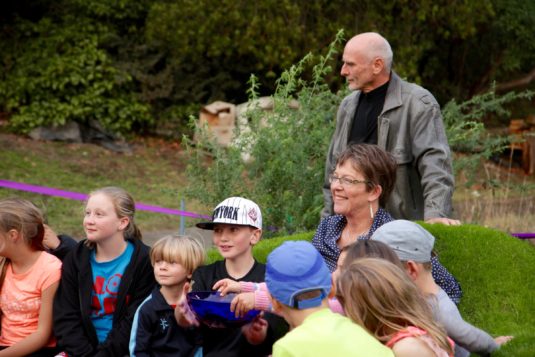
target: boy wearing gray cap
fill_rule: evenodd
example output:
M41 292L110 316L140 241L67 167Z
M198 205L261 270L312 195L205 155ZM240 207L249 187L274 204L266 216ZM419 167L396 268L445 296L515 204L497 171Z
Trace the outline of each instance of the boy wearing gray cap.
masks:
M429 232L419 225L413 222L404 220L395 220L384 225L375 231L371 239L385 243L394 250L405 267L407 273L417 286L421 292L430 297L428 300L432 306L437 320L443 324L449 337L455 341L455 357L467 357L471 352L479 354L489 354L514 337L510 336L501 336L494 339L487 333L477 328L463 320L457 307L440 287L435 283L431 271L431 257L435 239Z
M393 356L392 351L383 345L361 327L342 315L331 312L328 306L327 300L332 288L331 275L329 270L320 254L310 243L303 241L287 241L271 252L267 259L266 273L265 280L272 299L273 307L290 325L293 329L273 345L273 357L290 356L310 357L321 356L373 356L380 357Z

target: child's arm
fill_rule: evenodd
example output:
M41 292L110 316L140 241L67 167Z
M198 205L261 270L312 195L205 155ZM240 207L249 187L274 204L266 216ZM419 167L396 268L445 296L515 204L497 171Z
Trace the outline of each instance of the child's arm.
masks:
M245 315L248 311L253 309L272 312L272 308L269 296L267 291L261 290L256 290L258 291L240 293L232 300L230 309L235 313L236 317L240 317Z
M28 355L44 347L49 340L52 333L52 308L54 296L59 285L59 281L52 284L42 291L41 300L41 305L39 313L39 317L37 330L19 342L1 351L0 352L0 356L7 356L11 357L24 356Z
M45 224L45 233L43 241L43 244L49 253L54 255L59 259L63 261L67 254L77 246L77 242L69 236L65 235L57 235L49 226Z
M175 309L175 318L178 325L184 328L195 326L199 326L199 323L193 312L191 310L187 301L187 294L190 290L190 283L186 282L183 287L183 292L179 300Z
M130 340L129 349L131 357L150 357L150 340L152 336L152 332L154 331L153 322L143 307L144 307L147 300L140 305L135 314L130 335Z
M438 311L440 315L439 320L444 326L449 337L454 340L455 343L469 351L469 352L481 354L488 354L499 348L499 344L486 332L468 323L463 319L454 303L450 300L442 304Z
M229 293L237 293L252 292L260 290L267 291L267 287L265 282L260 283L246 282L242 281L238 282L229 278L225 278L218 281L213 285L212 290L216 290L219 291L221 296L223 296Z

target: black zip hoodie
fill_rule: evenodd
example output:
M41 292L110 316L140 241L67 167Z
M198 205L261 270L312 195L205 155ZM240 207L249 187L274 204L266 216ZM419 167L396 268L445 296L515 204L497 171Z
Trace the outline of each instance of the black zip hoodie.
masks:
M129 355L128 345L133 318L137 308L150 293L155 285L154 275L149 256L149 247L138 240L128 240L135 245L131 259L122 277L117 298L117 303L113 317L113 327L104 343L99 344L95 330L91 321L91 294L93 287L93 280L90 262L90 254L92 249L85 245L83 240L64 258L61 281L54 300L53 311L54 333L59 347L69 355L74 357L93 356L112 356L117 357Z

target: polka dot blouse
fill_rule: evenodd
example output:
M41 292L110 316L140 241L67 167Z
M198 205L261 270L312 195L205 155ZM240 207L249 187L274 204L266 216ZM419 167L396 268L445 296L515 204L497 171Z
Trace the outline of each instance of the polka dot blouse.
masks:
M341 215L334 215L322 219L313 238L313 244L323 257L331 272L335 271L340 251L337 242L341 235L342 231L348 222L345 217ZM452 274L448 272L446 268L440 264L437 256L433 256L431 260L432 266L432 274L435 281L457 305L460 301L462 294L461 286ZM388 212L381 208L378 209L371 227L367 234L357 237L357 239L368 239L372 236L376 229L384 224L394 220Z

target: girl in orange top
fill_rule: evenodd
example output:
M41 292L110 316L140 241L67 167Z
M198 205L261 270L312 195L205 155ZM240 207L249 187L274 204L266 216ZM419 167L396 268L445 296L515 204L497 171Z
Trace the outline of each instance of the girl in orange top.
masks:
M0 349L0 356L53 356L57 353L55 341L52 335L52 305L54 296L59 284L61 273L61 262L55 257L44 251L43 242L44 233L43 218L39 209L27 200L14 198L0 200L0 256L4 257L2 272L0 279L0 308L1 312Z

